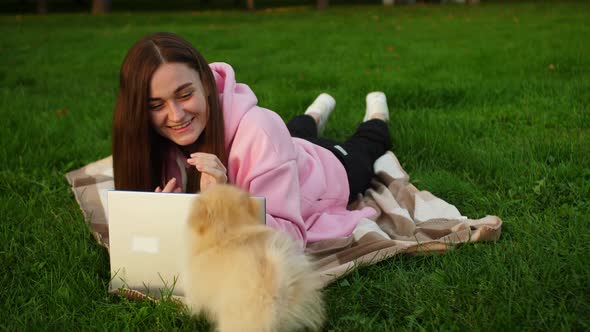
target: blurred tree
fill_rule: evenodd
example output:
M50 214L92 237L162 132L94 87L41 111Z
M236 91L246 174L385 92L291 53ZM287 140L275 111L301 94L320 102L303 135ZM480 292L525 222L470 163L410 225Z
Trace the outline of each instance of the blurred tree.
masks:
M317 2L316 6L318 10L323 10L327 9L329 4L329 0L317 0Z
M48 10L47 5L47 0L38 0L37 3L37 12L40 14L47 14Z
M254 0L246 0L246 6L248 10L254 10L255 8Z
M97 14L103 14L110 11L111 0L92 0L92 14L96 15Z
M51 9L60 10L73 11L86 10L90 7L90 10L93 15L108 13L112 10L112 0L70 0L73 6L67 7L64 5L68 2L67 0L55 1L57 5L50 8L48 0L36 0L36 9L38 14L47 14ZM243 8L251 11L256 9L255 0L233 0L235 6ZM328 8L329 4L329 0L315 0L316 8L319 10L324 10ZM201 6L208 6L212 0L194 0L200 2ZM122 3L124 8L133 8L129 6L130 1L123 0ZM23 8L27 2L32 0L18 0ZM477 0L463 0L466 1L479 1ZM396 1L405 1L403 0L393 0ZM142 0L137 2L141 4ZM126 3L128 7L124 7ZM6 0L0 0L1 2Z

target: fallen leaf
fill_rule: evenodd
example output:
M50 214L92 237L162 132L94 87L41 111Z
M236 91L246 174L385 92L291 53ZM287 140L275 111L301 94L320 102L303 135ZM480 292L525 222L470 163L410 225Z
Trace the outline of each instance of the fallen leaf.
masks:
M57 111L56 112L56 116L59 118L61 118L67 115L68 113L68 109L66 108L62 108L64 109L61 109Z

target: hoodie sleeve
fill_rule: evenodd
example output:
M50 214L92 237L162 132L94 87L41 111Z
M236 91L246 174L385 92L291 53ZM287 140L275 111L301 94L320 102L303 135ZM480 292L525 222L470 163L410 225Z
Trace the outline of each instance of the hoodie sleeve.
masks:
M266 219L267 226L287 232L293 238L304 247L306 242L306 232L304 222L301 216L300 209L298 205L299 199L297 199L299 190L297 183L297 174L294 162L287 162L277 167L264 173L251 180L249 191L252 195L265 197L267 210Z
M275 113L258 107L254 107L242 117L230 150L229 166L228 173L230 180L236 185L248 191L255 196L261 196L266 198L266 222L268 226L285 231L304 247L306 243L306 227L301 214L299 184L296 151L293 141L282 119Z

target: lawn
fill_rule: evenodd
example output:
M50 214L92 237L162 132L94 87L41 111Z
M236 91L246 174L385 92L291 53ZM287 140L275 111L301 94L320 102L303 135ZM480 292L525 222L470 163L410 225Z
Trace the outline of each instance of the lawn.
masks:
M259 104L278 112L285 120L301 112L322 91L334 95L338 103L324 135L341 139L352 133L364 114L364 96L373 89L386 92L392 117L390 124L395 152L415 185L456 205L463 214L476 219L491 213L504 219L503 236L495 243L466 244L442 255L402 256L359 269L325 289L328 315L325 331L461 330L590 330L590 47L590 2L546 2L517 4L382 6L334 6L324 13L310 7L276 8L249 13L238 11L144 13L119 11L99 18L80 13L0 17L0 212L0 330L118 330L204 330L208 324L190 317L173 303L131 302L108 294L109 264L107 252L95 243L63 174L110 154L111 122L120 65L128 47L142 35L156 31L173 31L191 41L208 60L232 63L239 81L249 84L259 97Z

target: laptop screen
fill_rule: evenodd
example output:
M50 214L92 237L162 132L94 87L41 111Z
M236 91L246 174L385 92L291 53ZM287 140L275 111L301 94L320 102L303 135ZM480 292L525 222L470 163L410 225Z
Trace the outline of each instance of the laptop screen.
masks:
M184 296L180 272L182 268L186 251L184 236L185 228L192 209L198 199L199 194L141 192L112 190L107 192L107 210L109 229L111 277L110 287L111 291L122 287L142 292L154 297L160 297L165 294L171 294L175 296ZM260 203L260 222L264 225L266 212L264 197L251 197Z

